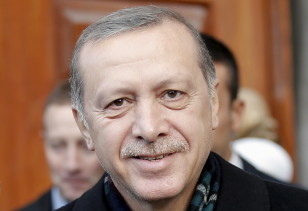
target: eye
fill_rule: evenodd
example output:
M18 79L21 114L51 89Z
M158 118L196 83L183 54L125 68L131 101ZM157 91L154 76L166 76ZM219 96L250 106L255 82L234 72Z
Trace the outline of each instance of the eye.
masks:
M84 139L80 139L78 142L79 147L81 151L85 154L92 154L92 151L89 150L87 146L86 141Z
M123 98L119 98L121 99L117 99L111 102L107 107L107 108L112 109L118 109L124 106L125 106L125 105L127 102L127 100Z
M166 93L169 98L175 98L177 96L178 92L173 90L169 91Z
M56 142L48 143L49 148L55 152L59 153L64 151L66 149L66 145L65 142L61 141L54 141Z
M88 149L87 146L86 141L83 139L79 139L78 142L79 146L84 149Z
M179 91L175 90L169 90L167 91L166 91L163 97L164 99L168 100L172 99L170 100L175 100L179 98L180 98L183 93Z
M119 117L123 115L128 111L131 106L133 102L133 100L126 98L120 98L115 100L114 100L110 103L104 108L104 113L106 117L115 118L115 117Z
M162 101L161 101L163 105L164 105L168 108L172 109L176 109L176 110L185 108L185 105L186 107L188 101L188 97L187 93L181 91L175 90L166 90L163 94L161 98Z
M116 106L122 106L124 102L124 99L118 99L114 101L113 100L113 104Z

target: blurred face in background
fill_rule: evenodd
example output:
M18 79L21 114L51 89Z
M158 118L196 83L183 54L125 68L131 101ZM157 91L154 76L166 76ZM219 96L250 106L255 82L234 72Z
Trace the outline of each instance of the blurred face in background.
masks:
M59 188L61 194L67 201L71 201L77 198L96 183L103 173L103 170L98 161L95 152L89 150L75 122L70 105L51 105L46 108L44 115L44 136L46 157L49 167L53 185Z
M218 111L219 124L217 128L214 132L213 151L221 155L224 159L229 160L231 156L231 146L230 148L231 141L233 141L235 137L235 133L238 129L241 120L242 112L244 108L244 104L242 100L239 99L231 100L230 87L229 89L230 79L228 68L225 64L221 63L213 62L216 70L216 75L219 81L218 93L219 105L219 113Z

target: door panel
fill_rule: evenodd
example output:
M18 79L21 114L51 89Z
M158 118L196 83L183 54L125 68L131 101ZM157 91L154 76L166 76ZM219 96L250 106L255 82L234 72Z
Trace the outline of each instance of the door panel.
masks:
M54 0L55 8L55 40L57 60L56 62L58 66L57 70L61 71L64 76L68 75L69 62L71 57L74 46L82 30L100 18L116 10L129 7L143 5L148 5L148 2L144 1L98 1L66 0L67 1L59 0ZM206 4L202 5L177 3L167 3L161 2L154 5L161 6L170 7L179 12L186 17L190 19L192 23L196 28L201 29L205 27L207 23L207 9Z

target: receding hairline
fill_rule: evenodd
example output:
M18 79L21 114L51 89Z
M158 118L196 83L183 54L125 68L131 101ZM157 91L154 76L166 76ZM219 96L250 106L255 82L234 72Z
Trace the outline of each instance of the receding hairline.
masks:
M134 33L143 32L148 30L151 29L162 26L163 25L166 23L170 22L171 23L176 23L183 26L187 29L188 29L184 24L175 19L173 20L169 19L166 17L167 18L163 20L156 23L151 23L145 26L141 27L133 28L126 30L120 31L105 37L89 39L85 42L82 48L87 45L97 44L98 43L103 41L107 41L127 34ZM190 31L188 30L187 30L188 32Z
M187 26L191 24L183 17L183 16L171 9L162 7L158 7L151 5L152 6L129 8L120 10L114 13L112 13L100 19L92 24L84 30L85 31L81 34L85 34L85 38L84 43L91 41L93 42L97 41L122 34L133 31L142 30L156 26L161 24L167 20L180 23ZM131 14L133 14L131 9L135 10L136 13L141 8L146 9L152 8L156 9L157 14L151 12L147 15L145 11L143 11L143 15L147 16L148 22L144 22L143 24L138 24L136 25L132 24L126 28L125 27L119 30L118 29L114 30L114 29L108 30L112 33L105 33L103 39L99 34L95 33L93 34L87 32L93 32L99 26L103 24L108 24L112 21L114 25L120 24L119 25L123 26L123 12L127 10L131 10L130 12L124 15L126 19L127 17L132 23L134 18L138 18ZM121 23L117 22L119 19ZM149 20L152 19L152 21Z
M199 49L198 45L199 45L198 41L188 26L178 20L174 18L168 18L168 16L159 22L154 24L150 24L144 27L134 28L130 30L122 31L118 33L116 33L107 37L91 40L90 39L80 48L78 58L79 75L80 75L84 80L82 70L81 59L85 49L90 48L95 45L99 44L103 42L108 42L109 40L119 38L128 34L143 32L148 31L148 30L160 27L166 24L173 24L177 25L187 32L187 35L190 36L192 42L194 46L193 46L195 57L197 63L200 64L200 60Z

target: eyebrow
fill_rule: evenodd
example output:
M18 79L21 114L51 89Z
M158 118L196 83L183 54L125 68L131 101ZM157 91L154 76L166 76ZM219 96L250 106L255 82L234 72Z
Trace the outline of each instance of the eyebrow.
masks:
M189 85L190 87L192 84L191 80L187 80L187 79L189 76L190 75L182 74L177 74L175 75L171 77L173 78L168 77L170 78L164 79L158 83L155 87L162 87L172 84L170 85L180 83Z
M127 86L125 87L119 87L115 88L111 91L105 92L99 92L95 101L96 103L100 104L106 100L103 99L107 99L106 98L108 99L113 97L112 96L119 94L120 95L128 95L133 93L133 91L131 89L127 88L131 86ZM104 90L103 88L102 90Z
M178 84L183 84L189 86L187 87L191 87L194 83L190 80L186 80L189 76L190 75L182 74L177 74L175 75L170 75L170 77L166 78L164 78L156 84L154 85L153 90L158 90L169 85ZM122 86L115 87L110 91L106 93L107 92L101 92L98 94L97 101L101 103L103 99L110 96L119 94L124 95L129 95L134 93L134 90L131 88L133 83L132 81L118 81L118 84L121 84ZM105 88L100 86L100 90L104 90ZM111 82L109 83L113 83L115 82Z
M167 85L177 84L181 83L181 84L185 83L186 84L190 84L186 81L177 79L166 79L162 81L161 81L157 84L155 85L154 89L156 90L161 88L164 87L169 86Z

